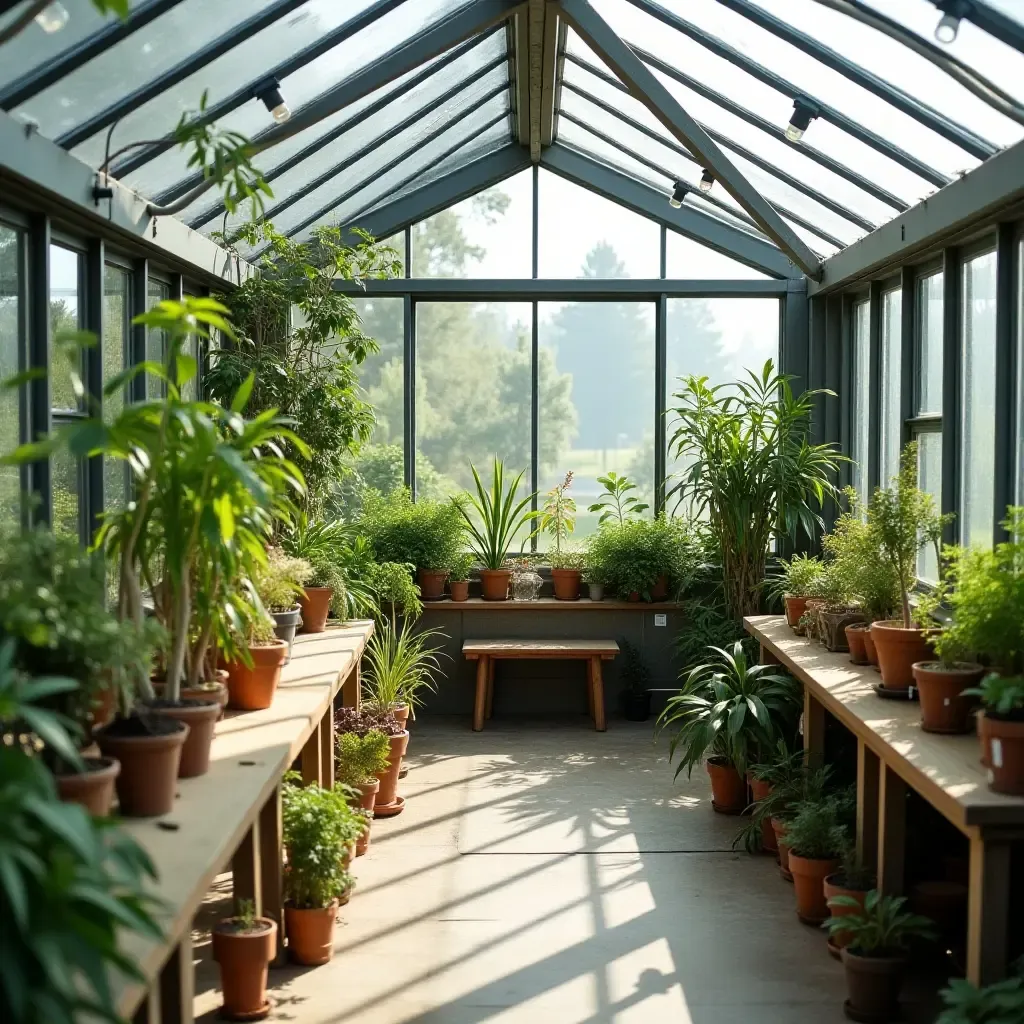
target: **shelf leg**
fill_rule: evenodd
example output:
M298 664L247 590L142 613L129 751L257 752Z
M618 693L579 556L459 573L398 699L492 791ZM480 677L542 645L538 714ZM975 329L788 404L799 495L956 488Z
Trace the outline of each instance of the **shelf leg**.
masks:
M254 905L257 916L262 915L261 866L260 860L261 848L259 836L259 824L257 820L250 828L243 838L232 859L233 893L236 912L240 901L250 900Z
M825 708L811 693L808 687L804 687L803 733L805 758L806 763L816 766L823 764L825 729Z
M326 788L333 788L334 778L335 731L333 709L329 706L320 721L319 727L320 735L319 740L321 760L321 784Z
M488 658L487 685L485 703L485 717L488 721L492 718L496 660L495 658Z
M906 783L890 768L884 765L879 774L879 792L877 878L877 886L880 891L890 895L901 895L904 887L906 830Z
M194 1008L195 982L191 933L187 928L180 941L171 952L159 975L160 1024L191 1024L194 1020Z
M343 707L359 707L361 690L361 668L360 663L357 663L344 682L341 691L341 703Z
M1008 953L1011 843L985 837L981 832L970 836L970 865L968 909L967 960L967 979L977 985L988 985L1003 978L1006 974Z
M482 731L484 720L489 658L483 654L477 661L476 682L473 723L472 727L474 731Z
M318 723L310 735L302 749L300 756L300 768L302 780L305 785L322 784L322 770L321 731Z
M273 965L279 966L285 962L284 951L283 878L283 832L281 798L281 786L276 786L259 813L260 884L262 899L262 916L272 918L278 925L277 937L278 949Z
M857 856L862 864L877 872L879 811L879 786L880 760L862 740L858 740L857 755L857 809L856 828Z
M593 664L591 659L587 659L586 666L586 683L589 718L595 722L595 709L593 683Z
M593 696L595 730L600 731L606 731L605 711L601 659L597 656L590 658L592 682L591 688Z

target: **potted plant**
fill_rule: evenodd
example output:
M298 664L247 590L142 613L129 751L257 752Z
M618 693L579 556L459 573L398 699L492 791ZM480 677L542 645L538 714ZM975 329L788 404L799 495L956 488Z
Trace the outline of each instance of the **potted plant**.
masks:
M527 527L537 514L529 510L533 495L528 495L517 501L516 497L525 471L518 473L506 489L503 462L495 456L492 467L492 481L489 489L484 486L475 466L471 466L476 494L468 493L465 502L460 505L470 535L474 553L481 566L480 572L482 595L485 600L507 600L512 571L507 565L509 549L519 533ZM522 538L521 543L525 543L529 536Z
M345 857L366 826L364 815L349 805L347 788L337 784L329 790L316 785L300 786L295 773L290 773L282 790L282 830L287 859L284 875L285 923L289 952L293 960L308 967L328 963L333 956L333 930L340 902L348 897L354 883L345 865Z
M957 978L951 979L947 988L940 992L945 1009L936 1019L935 1024L1011 1024L1024 1019L1024 960L1017 959L1012 976L980 988L963 979Z
M1024 797L1024 677L1005 677L993 673L986 676L978 687L969 689L964 693L980 698L982 710L978 717L978 730L982 746L982 761L989 770L989 787L991 791Z
M588 550L585 556L582 582L587 583L588 593L588 599L593 602L604 601L604 585L600 568Z
M679 694L670 698L658 721L658 729L676 727L670 745L670 761L679 753L676 776L685 768L689 776L694 766L704 760L711 780L714 809L719 813L740 814L747 805L745 774L747 767L775 746L778 732L800 712L800 686L789 676L773 671L777 666L749 664L740 640L730 650L712 647L715 658L690 670Z
M575 529L576 515L576 502L568 493L574 476L570 469L563 481L547 493L539 514L540 530L551 536L554 546L550 553L551 575L555 598L559 600L578 600L582 573L582 554L567 549L568 541Z
M856 900L847 896L836 896L833 901L835 908L849 910L848 914L832 918L826 923L830 934L842 934L846 940L842 953L849 997L846 1004L847 1015L855 1020L885 1022L896 1019L899 1014L899 994L905 973L907 948L913 938L932 938L934 932L930 920L904 910L906 898L884 895L873 889L865 896L863 910L859 907Z
M649 688L651 681L651 672L644 660L641 650L624 638L620 638L619 643L620 656L617 662L621 681L626 684L621 693L621 700L624 717L629 721L645 722L650 716L651 695Z
M839 926L832 926L831 920L863 911L868 892L873 889L875 882L874 872L863 864L857 854L855 844L849 843L843 853L839 870L824 879L824 894L831 916L828 926L828 947L831 954L839 959L841 949L849 943L851 935Z
M356 842L356 857L365 854L370 844L370 825L380 784L379 777L388 771L391 745L388 735L379 729L371 729L363 735L353 732L344 732L337 735L335 761L335 781L351 788L355 792L349 803L364 811L367 817L364 831Z
M772 589L783 599L787 622L792 629L799 634L802 630L799 624L805 611L808 598L815 596L814 585L822 570L822 563L818 557L796 554L788 562L784 561L780 562L779 570L773 581Z
M211 932L213 960L219 965L223 1003L220 1015L230 1020L260 1020L269 1015L271 1004L267 997L268 967L276 956L277 938L277 924L272 918L256 916L253 901L239 900L235 915L222 919L215 924Z
M863 621L864 617L860 609L851 603L853 593L849 578L844 571L845 566L835 558L823 563L822 570L814 583L817 599L821 602L818 613L818 636L828 651L835 652L847 652L848 648L845 629L849 625ZM831 537L827 534L822 543L826 544Z
M332 606L342 607L345 600L345 579L339 564L341 551L350 538L349 528L340 521L312 521L304 512L297 519L293 528L282 537L282 545L287 554L307 561L312 571L298 598L302 617L301 633L319 633L324 631Z
M288 643L275 635L273 619L261 608L253 608L244 626L245 632L244 642L238 645L239 655L227 663L229 700L229 707L238 710L263 710L270 707L280 681L282 671L288 652Z
M472 553L464 552L459 554L453 559L449 575L449 589L452 602L463 602L468 600L469 594L469 575L473 567L474 559Z
M900 619L873 622L871 629L882 678L882 686L890 690L905 690L913 684L913 663L928 660L933 633L930 622L910 605L910 594L916 582L918 553L925 544L933 544L938 557L942 532L949 518L935 513L932 496L917 488L917 444L911 441L901 455L900 473L888 490L877 489L868 505L868 526L876 538L882 558L889 564L899 581L902 615Z
M416 618L423 612L420 592L414 580L415 566L411 563L372 563L368 568L366 581L369 588L373 593L378 607L383 614L393 618L400 613L407 618Z
M636 483L629 480L627 476L611 471L605 476L598 476L597 481L606 489L599 496L597 502L587 507L588 511L599 514L598 526L610 521L620 524L630 518L638 518L650 508L649 504L642 502L639 497L631 493L637 489Z
M786 824L785 836L789 849L789 869L793 876L798 918L805 924L819 925L829 916L824 891L824 880L840 868L841 858L849 843L849 831L845 821L843 801L834 794L818 799L801 801Z
M285 641L288 647L285 663L290 659L294 638L301 620L301 608L297 600L303 593L303 585L312 577L313 567L303 559L287 555L281 548L273 547L267 550L266 563L258 568L254 582L262 603L274 621L274 632L278 639Z

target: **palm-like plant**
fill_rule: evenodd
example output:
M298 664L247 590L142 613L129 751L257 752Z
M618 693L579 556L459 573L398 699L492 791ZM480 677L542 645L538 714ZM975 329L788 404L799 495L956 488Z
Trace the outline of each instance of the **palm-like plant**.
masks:
M444 637L442 631L435 629L413 631L407 618L400 627L391 618L384 618L376 627L364 653L364 673L365 703L374 711L387 712L406 704L413 710L422 702L422 692L436 690L440 666L438 655L440 649L429 644L434 637Z
M716 647L708 648L717 654L717 658L691 669L680 693L669 700L658 721L658 730L672 726L677 730L670 743L670 761L679 753L676 777L685 768L688 773L708 755L723 757L742 774L747 767L775 745L785 723L793 718L799 708L800 686L792 677L774 671L775 666L749 663L740 640L729 650Z
M476 493L468 493L462 508L472 540L472 547L484 569L497 570L504 566L511 546L518 532L538 516L530 509L532 494L517 501L516 496L525 471L518 473L506 489L504 463L495 456L493 460L491 486L485 487L475 466L471 466Z

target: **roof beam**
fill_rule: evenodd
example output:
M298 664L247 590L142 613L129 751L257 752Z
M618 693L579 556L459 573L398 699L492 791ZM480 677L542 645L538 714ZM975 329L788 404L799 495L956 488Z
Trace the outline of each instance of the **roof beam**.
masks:
M1006 44L1024 53L1024 28L1019 21L979 0L972 0L966 17L983 30Z
M649 279L476 279L397 278L357 282L335 279L333 286L335 291L351 295L377 297L411 295L415 300L480 301L556 301L657 300L660 296L713 298L740 297L780 297L805 286L804 279L755 280Z
M530 85L529 38L527 11L524 9L517 12L509 21L510 32L514 43L514 108L515 118L514 135L522 145L529 146L530 128L530 110L529 89Z
M561 0L562 13L591 47L598 53L634 96L642 102L686 148L692 152L776 244L811 278L817 278L821 272L820 260L778 213L750 183L653 73L594 9L587 0Z
M802 278L802 273L784 253L769 241L685 204L677 209L670 206L664 194L639 181L596 160L557 143L543 152L541 165L556 174L658 223L662 224L714 250L773 276L783 278Z
M545 147L551 145L554 139L554 126L556 117L560 40L564 41L565 26L559 17L557 4L545 1L542 46L542 58L539 103L540 146Z

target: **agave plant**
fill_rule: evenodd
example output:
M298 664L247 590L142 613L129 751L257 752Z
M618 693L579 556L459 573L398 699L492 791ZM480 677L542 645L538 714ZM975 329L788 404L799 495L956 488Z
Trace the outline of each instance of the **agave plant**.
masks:
M476 493L468 493L462 508L472 540L473 549L484 569L495 570L503 568L510 548L518 532L537 517L537 513L529 510L533 496L529 495L517 501L516 496L525 471L520 471L506 488L503 461L494 457L490 488L485 487L475 466L471 466ZM532 534L523 539L524 543Z
M440 666L438 656L439 648L431 645L430 641L445 636L439 629L412 630L408 618L399 626L392 619L385 617L376 627L364 653L364 702L374 711L386 712L405 704L413 709L422 702L422 691L436 689Z
M741 641L737 641L730 650L711 646L718 657L691 670L680 693L669 700L658 721L658 729L673 727L677 729L670 743L670 761L680 754L675 776L685 768L688 773L708 755L722 756L741 773L774 746L785 725L795 717L800 705L800 686L792 677L775 671L776 666L749 663Z

